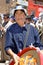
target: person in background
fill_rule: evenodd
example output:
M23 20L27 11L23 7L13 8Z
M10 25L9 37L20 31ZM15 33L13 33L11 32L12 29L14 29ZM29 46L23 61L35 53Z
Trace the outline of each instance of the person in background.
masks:
M36 26L39 31L42 27L43 25L42 23L43 23L42 21L42 17L40 16L38 21L37 19Z
M8 25L7 24L9 21L9 14L4 14L4 18L3 16L4 21L1 28L1 31L6 32L6 31L8 27L7 28Z
M31 17L32 16L28 15L26 17L26 23L30 24L31 22Z
M26 23L27 23L33 26L33 27L37 27L36 26L37 19L36 18L32 18L31 15L27 15L26 18Z
M36 27L37 18L35 16L31 21L30 25L33 25L31 26Z
M15 21L14 18L10 17L12 18L9 18L9 14L4 14L4 18L3 16L4 21L2 25L1 30L2 31L6 32L7 28L9 28L9 26L11 26L14 22Z
M12 23L15 23L15 19L13 15L12 17L11 15L10 20Z
M25 37L27 30L28 23L27 25L26 20L26 14L27 14L25 9L20 5L18 6L16 6L14 11L14 15L16 23L9 27L6 32L6 36L5 40L6 38L5 43L5 49L6 53L10 55L14 60L16 63L19 62L20 58L21 57L17 56L17 53L22 51L25 43L24 44ZM28 46L32 44L31 43L36 47L40 47L39 48L41 47L40 40L39 36L38 31L37 29L30 25L29 24L30 27L28 37L28 39L26 43L26 47L30 47Z
M12 17L10 18L9 18L8 22L5 26L5 33L7 29L14 23L15 23L15 19Z

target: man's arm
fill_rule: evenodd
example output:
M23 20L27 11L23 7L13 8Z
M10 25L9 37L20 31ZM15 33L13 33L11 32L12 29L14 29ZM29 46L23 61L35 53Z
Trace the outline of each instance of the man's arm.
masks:
M11 33L7 30L6 35L6 39L5 46L5 50L7 53L9 55L13 58L16 63L19 59L19 55L18 57L12 50L12 48L14 48L14 42L12 41L12 37ZM15 50L16 49L14 49L14 50Z
M18 54L16 54L9 48L6 52L13 58L15 62L18 62L20 58L18 58L20 57L16 55Z

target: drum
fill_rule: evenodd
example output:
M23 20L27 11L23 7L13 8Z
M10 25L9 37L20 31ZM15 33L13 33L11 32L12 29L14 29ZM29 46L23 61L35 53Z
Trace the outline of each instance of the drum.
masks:
M43 54L42 54L34 48L32 47L33 48L28 47L24 49L22 49L24 50L20 52L19 51L18 56L20 56L20 60L21 60L19 64L19 65L43 65ZM10 61L9 65L14 65L14 61L12 61L14 60ZM24 62L25 62L25 63L24 64ZM28 64L26 64L26 63L27 63Z

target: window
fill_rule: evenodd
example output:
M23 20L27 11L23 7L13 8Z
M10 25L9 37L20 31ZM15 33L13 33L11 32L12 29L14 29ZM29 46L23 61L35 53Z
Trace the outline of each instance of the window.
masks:
M23 1L27 1L29 0L25 0Z
M9 4L10 2L10 0L6 0L6 3Z

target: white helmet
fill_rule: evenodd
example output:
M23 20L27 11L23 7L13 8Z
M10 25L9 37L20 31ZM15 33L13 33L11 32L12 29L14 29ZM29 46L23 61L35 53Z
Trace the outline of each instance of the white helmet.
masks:
M24 9L21 5L17 5L19 6L16 6L14 10L14 15L17 10L22 10L26 15L27 13L26 9Z

